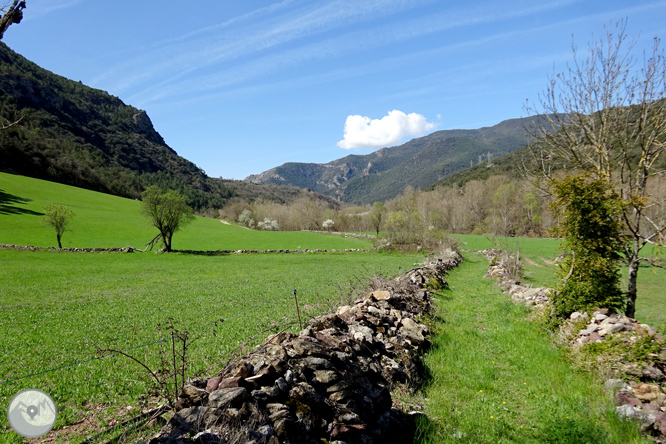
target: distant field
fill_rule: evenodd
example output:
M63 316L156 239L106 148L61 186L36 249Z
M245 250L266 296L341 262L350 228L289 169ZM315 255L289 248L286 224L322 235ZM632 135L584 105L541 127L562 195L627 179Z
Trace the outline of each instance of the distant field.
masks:
M68 248L119 247L131 246L142 249L158 233L140 213L141 202L27 177L0 173L0 243L46 247L56 247L57 243L53 229L42 224L41 217L44 206L49 203L58 202L69 205L75 214L69 231L63 235L63 246ZM322 249L371 248L371 242L366 239L359 239L308 232L269 232L250 230L235 226L226 225L215 219L197 217L195 221L174 235L173 248L185 250L290 249Z
M493 238L485 236L467 235L454 235L460 242L460 247L464 249L487 249L492 247L494 243L499 243L504 248L512 251L519 250L526 267L527 277L526 282L534 286L553 286L557 285L556 267L552 261L560 254L558 240L554 239L522 238ZM647 266L641 266L638 277L638 292L636 317L643 322L666 329L666 293L664 289L666 282L666 270ZM623 288L626 289L627 267L623 267ZM656 251L646 248L645 255L657 255Z

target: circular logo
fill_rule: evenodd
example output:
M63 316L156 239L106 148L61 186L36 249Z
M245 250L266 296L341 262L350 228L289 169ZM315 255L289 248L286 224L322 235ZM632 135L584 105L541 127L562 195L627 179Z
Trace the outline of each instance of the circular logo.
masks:
M10 425L15 432L24 437L29 438L38 438L48 433L53 427L56 421L57 415L57 408L52 398L43 391L35 389L27 389L21 391L15 395L9 405L8 414L8 418Z

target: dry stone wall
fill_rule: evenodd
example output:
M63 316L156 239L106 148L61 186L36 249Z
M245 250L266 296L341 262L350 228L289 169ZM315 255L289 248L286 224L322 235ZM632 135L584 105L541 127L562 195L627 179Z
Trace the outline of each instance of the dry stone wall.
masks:
M429 347L429 330L421 318L432 310L430 288L442 288L446 286L445 273L463 261L459 254L451 251L448 255L411 270L394 281L386 282L351 305L339 307L336 312L315 318L297 335L286 331L270 336L252 352L228 365L213 377L193 380L187 385L178 403L178 410L168 423L149 443L243 443L268 444L291 443L397 443L412 442L409 414L394 408L391 390L398 383L417 385L423 376L419 358Z

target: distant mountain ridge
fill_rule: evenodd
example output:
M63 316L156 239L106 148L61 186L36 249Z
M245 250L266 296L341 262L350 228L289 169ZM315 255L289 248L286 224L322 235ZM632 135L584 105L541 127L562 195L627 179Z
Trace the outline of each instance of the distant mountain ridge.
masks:
M522 119L509 119L491 127L468 130L441 130L420 138L415 138L400 146L383 148L367 155L350 155L325 164L289 162L256 175L249 175L244 181L267 184L291 185L316 191L348 203L361 204L387 200L398 195L408 186L422 188L431 185L448 176L478 163L480 158L484 161L489 157L502 156L526 145L528 141Z

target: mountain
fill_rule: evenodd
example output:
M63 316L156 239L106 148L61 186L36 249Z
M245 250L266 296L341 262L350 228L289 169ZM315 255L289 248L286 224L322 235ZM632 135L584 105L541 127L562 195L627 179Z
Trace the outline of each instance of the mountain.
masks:
M331 196L344 202L360 204L384 201L398 195L408 186L423 188L474 164L486 162L488 158L506 154L525 145L527 140L521 119L510 119L491 127L469 130L448 130L438 131L424 137L413 139L400 146L383 148L368 155L350 155L325 164L301 163L290 162L256 175L248 176L245 181L257 183L291 185L309 189Z
M0 43L0 120L5 127L18 120L16 124L0 131L0 170L53 181L126 197L137 198L146 187L153 184L177 190L186 196L190 205L197 209L222 206L227 198L234 194L231 189L210 178L193 163L181 157L167 145L154 128L146 112L125 104L119 98L57 75L41 68Z
M295 187L255 184L211 178L193 163L180 156L168 146L153 126L147 113L125 103L104 91L95 89L45 70L16 53L0 41L0 127L6 127L0 130L0 171L38 178L130 198L138 198L144 189L154 184L166 189L174 189L186 196L189 205L200 211L209 208L221 208L234 196L247 200L264 199L282 203L293 201L305 192ZM329 197L327 202L332 207L340 204Z

